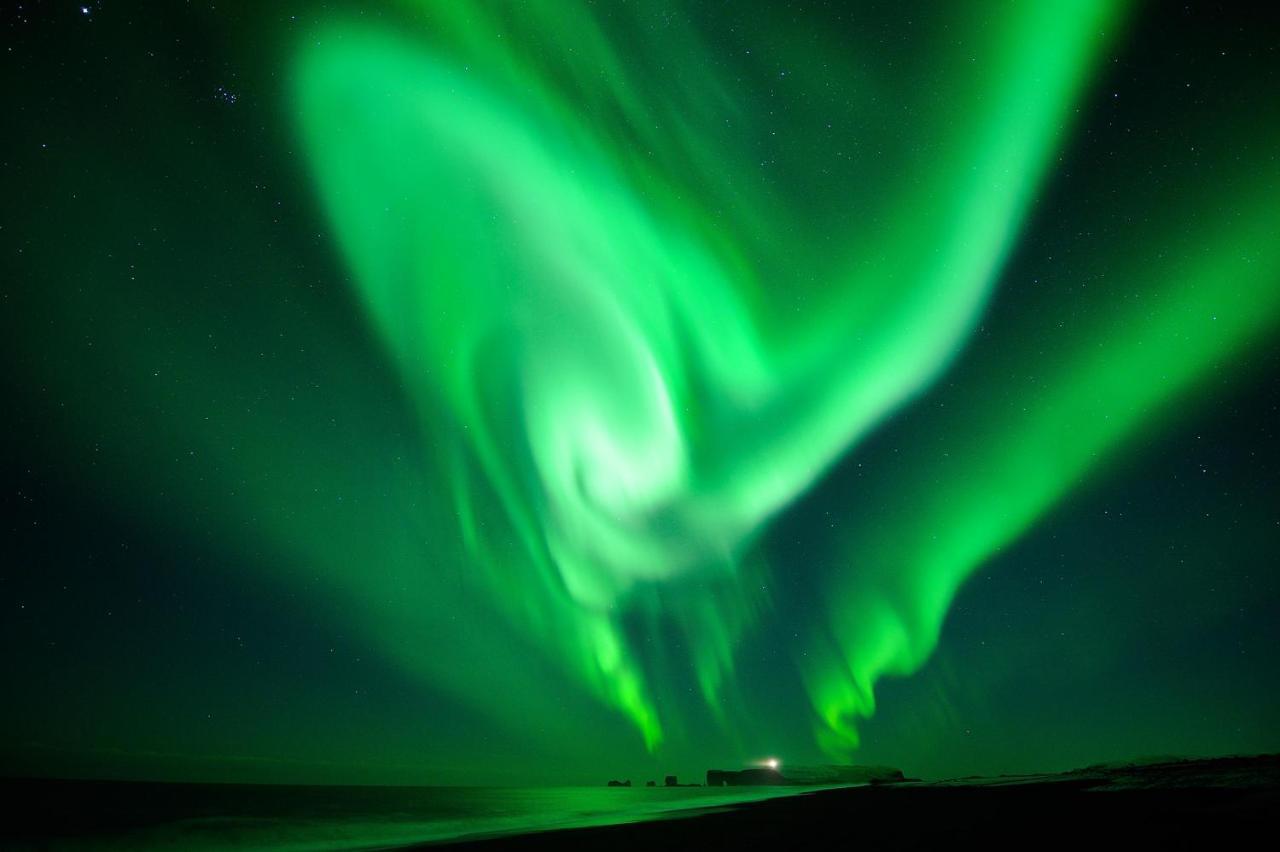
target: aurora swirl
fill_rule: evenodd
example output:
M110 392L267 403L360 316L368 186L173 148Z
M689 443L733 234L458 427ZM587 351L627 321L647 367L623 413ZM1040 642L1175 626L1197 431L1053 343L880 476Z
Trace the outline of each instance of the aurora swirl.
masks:
M652 748L662 735L639 665L610 611L650 596L660 608L670 585L707 575L732 575L752 536L883 418L929 385L964 342L988 298L1107 31L1120 24L1110 3L1068 3L1020 10L966 50L983 58L952 84L961 97L924 170L880 191L895 200L872 227L852 230L850 257L812 262L832 307L771 338L747 292L759 292L762 248L738 237L761 212L714 216L659 166L626 175L627 150L613 151L573 114L572 102L532 61L500 46L501 25L478 10L429 13L458 16L456 40L433 50L358 25L321 33L299 58L297 108L322 192L373 321L429 418L442 404L465 434L462 442L522 553L497 556L471 521L477 495L464 470L453 476L464 537L501 586L524 571L521 620L593 690L630 716ZM1061 392L1001 456L981 462L1023 497L929 525L958 528L940 552L854 556L828 580L838 592L830 618L843 664L826 658L810 677L815 707L828 728L857 744L848 719L871 711L873 682L884 673L908 674L924 659L959 581L1078 478L1093 457L1141 425L1144 411L1194 378L1198 364L1234 345L1270 314L1275 264L1262 256L1260 269L1240 283L1257 297L1234 303L1250 312L1194 351L1171 328L1214 311L1214 302L1170 306L1171 316L1151 319L1153 342L1141 354L1112 343L1120 363L1137 362L1164 342L1187 359L1144 397L1100 386L1104 370L1084 363L1060 381ZM734 638L751 616L735 592L718 591L682 622L706 700L716 703L719 680L732 670ZM599 97L639 121L657 111L632 89L623 57L587 24L571 38L588 44L604 75ZM1087 417L1115 408L1117 417L1056 460L1050 445L1073 410ZM511 9L515 25L534 34L554 32L566 18L561 3ZM795 285L778 274L762 301ZM1081 387L1097 388L1097 398L1075 401ZM901 600L885 601L899 584L910 589ZM591 22L582 7L567 18Z
M505 733L559 749L583 718L602 727L591 743L692 760L699 737L714 738L716 753L748 759L769 746L765 725L790 727L786 745L847 760L861 748L885 678L909 678L928 665L965 584L1149 443L1180 435L1227 371L1273 344L1280 315L1280 120L1255 97L1181 126L1213 176L1143 174L1134 150L1120 165L1079 154L1115 93L1103 88L1144 12L1111 0L1067 0L918 14L894 8L798 15L779 5L728 14L694 2L416 0L273 22L261 80L282 130L268 141L294 172L320 255L263 250L264 261L192 270L175 261L148 280L81 292L91 262L49 257L50 296L30 296L35 312L70 303L54 334L68 348L93 335L113 357L71 371L32 359L29 383L63 388L76 402L57 418L67 436L94 435L94 463L121 504L164 525L241 543L266 580L334 617L388 667ZM1053 241L1090 230L1104 216L1106 233L1046 285L1026 269L1051 266ZM186 278L234 285L234 307L225 310L211 284L184 304L158 282ZM268 212L225 228L231 245L261 240L278 222ZM803 696L753 719L750 699L780 684ZM883 434L895 436L893 472L860 477ZM125 396L101 377L154 375ZM1050 200L1073 180L1090 207ZM778 543L792 527L805 530L803 548ZM241 340L236 316L255 317Z

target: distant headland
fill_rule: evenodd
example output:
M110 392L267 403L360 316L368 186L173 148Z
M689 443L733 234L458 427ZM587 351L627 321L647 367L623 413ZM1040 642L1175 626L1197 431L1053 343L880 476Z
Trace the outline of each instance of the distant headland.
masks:
M785 772L774 763L767 765L758 765L735 770L710 769L706 772L705 785L710 787L771 786L814 786L844 784L878 784L908 781L901 770L892 767L849 765L824 765L787 767ZM676 775L666 775L662 787L695 787L701 784L680 784ZM607 781L608 787L632 787L631 779ZM646 781L645 787L657 787L656 781Z

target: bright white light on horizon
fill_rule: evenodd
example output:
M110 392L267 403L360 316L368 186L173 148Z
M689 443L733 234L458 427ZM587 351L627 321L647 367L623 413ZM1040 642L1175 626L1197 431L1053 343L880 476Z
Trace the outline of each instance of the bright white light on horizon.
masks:
M765 767L776 770L780 767L780 760L772 757L763 759L754 763L755 766Z

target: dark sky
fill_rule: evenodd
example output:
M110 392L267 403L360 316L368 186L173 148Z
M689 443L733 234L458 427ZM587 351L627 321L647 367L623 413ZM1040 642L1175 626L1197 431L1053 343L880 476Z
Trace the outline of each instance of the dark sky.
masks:
M1280 751L1280 98L1280 21L1242 6L1062 3L939 12L929 4L654 2L291 4L136 4L12 3L3 11L0 288L6 428L0 431L0 684L0 773L334 783L593 783L759 761L885 763L925 777L1056 769L1147 755Z

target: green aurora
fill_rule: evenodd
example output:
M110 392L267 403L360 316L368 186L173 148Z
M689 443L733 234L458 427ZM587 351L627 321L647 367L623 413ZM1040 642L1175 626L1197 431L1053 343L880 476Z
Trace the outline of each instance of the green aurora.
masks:
M22 173L50 200L23 217L6 201L8 304L27 321L6 336L7 385L32 427L7 458L15 471L34 456L81 484L66 513L133 530L174 566L181 595L269 600L232 618L273 648L250 671L221 652L142 651L155 637L193 629L140 616L107 662L47 684L61 651L41 649L6 674L27 696L7 718L18 767L249 778L401 779L581 778L760 758L879 760L930 773L968 768L973 756L933 747L967 713L1013 721L968 700L984 679L946 646L952 606L984 594L967 581L1036 555L1100 489L1124 489L1157 447L1197 428L1223 399L1265 397L1280 314L1280 113L1242 48L1232 95L1173 109L1159 96L1116 119L1117 62L1152 88L1169 69L1141 72L1154 11L1094 0L921 10L871 3L862 12L763 4L730 13L711 3L472 2L424 0L365 11L235 14L189 22L254 97L223 97L201 114L136 50L123 76L142 136L87 108L101 143L74 134L84 111L26 108L21 142L68 140ZM1242 544L1235 567L1207 563L1188 585L1221 571L1253 654L1266 653L1279 590L1266 556L1276 545L1274 430L1259 438L1270 473L1235 470L1236 520L1198 533L1156 527L1135 540ZM1179 722L1146 738L1097 722L1105 747L1199 751L1277 748L1275 652L1243 670L1244 639L1197 664L1247 685L1248 727L1211 702L1187 712L1221 737ZM13 564L77 566L56 575L93 573L93 555L24 532ZM995 770L1047 767L1123 755L1054 743L991 759ZM73 687L111 694L81 739L58 734L76 715L40 713ZM1111 579L1115 599L1160 596L1161 564ZM184 728L211 696L236 721L201 735ZM334 654L334 634L359 665L292 669L294 655ZM994 642L1054 645L1027 623ZM1190 493L1167 518L1200 516L1208 491ZM1220 72L1189 66L1176 85L1206 86ZM196 670L169 677L129 676L124 660L142 658L145 671ZM10 627L12 642L39 645L44 627ZM232 707L243 693L280 696L266 706ZM11 583L25 611L42 586ZM1077 623L1103 634L1106 620L1085 612ZM382 685L375 707L360 702L368 681ZM1164 599L1189 612L1172 577ZM118 38L145 45L132 20Z

